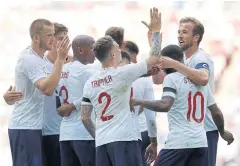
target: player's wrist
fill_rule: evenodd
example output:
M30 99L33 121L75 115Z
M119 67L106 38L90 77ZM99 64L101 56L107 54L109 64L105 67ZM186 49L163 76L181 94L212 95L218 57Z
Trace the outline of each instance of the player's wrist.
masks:
M150 137L150 142L153 146L157 146L158 145L157 141L157 137Z

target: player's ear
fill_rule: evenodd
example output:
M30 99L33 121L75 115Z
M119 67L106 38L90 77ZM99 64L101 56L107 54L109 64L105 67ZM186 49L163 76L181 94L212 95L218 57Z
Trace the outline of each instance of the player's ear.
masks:
M36 41L40 41L40 36L36 34L33 35L33 40Z
M120 49L124 49L126 45L126 41L123 41L123 42Z

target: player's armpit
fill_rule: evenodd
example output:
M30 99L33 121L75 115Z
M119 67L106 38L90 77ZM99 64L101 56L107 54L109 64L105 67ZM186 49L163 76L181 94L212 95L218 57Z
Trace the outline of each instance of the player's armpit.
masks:
M89 102L83 101L81 105L81 119L83 124L93 138L95 138L95 127L93 121L92 123L91 115L93 108L92 104Z

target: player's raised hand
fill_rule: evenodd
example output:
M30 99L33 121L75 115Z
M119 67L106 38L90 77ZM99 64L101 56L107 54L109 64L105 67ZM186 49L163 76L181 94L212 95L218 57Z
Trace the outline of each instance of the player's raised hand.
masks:
M70 41L68 37L65 37L62 41L58 41L56 47L57 52L58 56L58 58L65 61L66 57L67 59L68 53L69 51L71 46Z
M157 8L153 7L155 8L151 8L150 11L150 21L149 25L146 21L141 21L149 30L148 34L155 32L160 32L161 28L161 13L159 13Z
M227 142L228 142L228 146L229 145L234 141L234 137L233 137L232 133L226 130L225 129L223 133L220 133L221 137Z
M146 161L148 165L149 164L151 163L156 159L157 153L157 145L150 144L147 148L145 154Z
M22 100L23 96L23 93L21 92L16 91L16 88L11 86L10 86L8 90L7 90L3 96L4 99L7 104L12 105L16 102Z

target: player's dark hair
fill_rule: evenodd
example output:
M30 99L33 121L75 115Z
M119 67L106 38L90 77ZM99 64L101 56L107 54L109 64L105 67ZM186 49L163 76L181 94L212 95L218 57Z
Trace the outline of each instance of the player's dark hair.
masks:
M37 19L35 20L31 23L29 31L30 32L30 36L32 39L34 35L37 34L41 34L43 32L44 28L44 26L49 26L53 25L52 22L48 21L50 20L44 19Z
M58 36L56 35L60 34L64 32L68 33L68 28L62 24L56 23L55 21L54 25L53 23L55 31L54 36Z
M122 43L123 45L124 35L124 29L121 27L111 27L107 29L105 33L105 35L108 35L112 37L116 42L119 46L121 49Z
M183 63L184 54L182 50L179 46L175 45L170 45L166 46L166 47L162 49L161 54L163 56L165 56L171 58L175 60ZM176 72L176 70L171 68L167 69L164 69L165 73L168 74L175 72Z
M122 59L126 59L130 62L129 63L131 62L131 57L129 53L127 51L121 50L121 55Z
M100 62L104 62L109 56L110 51L111 49L114 45L114 41L111 36L105 36L101 38L96 41L93 46L93 51L95 56Z
M193 30L192 31L193 35L196 36L194 35L198 35L200 36L198 42L199 45L202 40L204 33L204 27L202 23L200 21L193 17L185 17L180 20L180 24L183 23L189 23L189 22L193 24L194 26Z
M125 47L129 53L134 53L138 55L139 51L139 48L136 43L135 43L131 41L126 41L126 43Z

